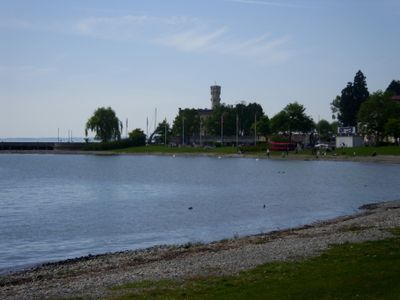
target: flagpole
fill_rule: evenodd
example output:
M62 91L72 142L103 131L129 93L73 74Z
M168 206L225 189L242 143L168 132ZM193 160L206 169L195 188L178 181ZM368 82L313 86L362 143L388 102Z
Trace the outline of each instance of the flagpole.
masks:
M167 120L166 117L164 121L165 123L165 135L164 144L167 145Z
M257 121L256 112L255 115L255 121L254 126L255 124L254 128L255 132L255 147L257 144L257 127L256 129L257 125Z
M147 139L146 137L147 143L145 144L148 144L149 133L148 135L149 131L148 117L146 117L146 133Z
M238 114L236 114L236 146L238 149Z
M126 118L126 138L128 138L128 118Z

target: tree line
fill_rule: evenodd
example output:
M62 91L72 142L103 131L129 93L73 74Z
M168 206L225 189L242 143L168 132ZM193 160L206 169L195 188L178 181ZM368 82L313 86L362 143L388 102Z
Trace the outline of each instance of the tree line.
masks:
M215 140L222 136L232 136L246 137L255 135L267 137L272 134L279 135L284 135L290 138L293 132L302 133L310 133L316 126L312 118L305 113L305 107L297 102L290 103L280 112L270 119L264 111L261 105L257 103L248 103L242 102L235 105L226 104L222 104L215 108L209 116L202 119L198 109L190 108L182 109L176 116L171 127L165 120L159 124L155 132L162 142L165 140L165 134L167 133L169 137L173 137L181 143L183 142L187 144L194 140L199 140L200 133L204 136L215 137ZM167 125L168 131L164 130Z
M379 90L371 94L369 93L367 85L366 78L362 72L358 71L355 76L353 82L349 82L337 97L331 102L332 118L337 119L340 126L349 126L356 127L361 135L367 138L371 143L378 144L382 143L390 137L397 141L400 137L400 101L393 96L400 96L400 80L394 80L389 84L385 91Z
M369 94L366 78L362 72L358 71L355 76L353 82L349 82L337 97L331 103L332 117L334 121L331 123L326 120L320 120L317 124L306 112L306 108L298 102L289 103L279 112L269 119L260 104L241 102L235 105L222 104L217 107L206 117L202 117L201 112L197 109L192 108L180 109L171 126L166 120L159 123L154 132L148 138L141 129L137 128L129 133L130 145L143 145L151 141L158 143L169 143L173 140L188 144L193 140L198 139L200 135L216 137L223 136L233 136L237 135L241 137L254 135L268 137L275 136L284 137L290 141L293 133L310 134L316 132L320 140L329 142L336 133L338 126L353 126L358 128L359 132L374 142L382 142L389 137L400 138L400 101L393 101L393 96L400 95L400 81L393 80L384 92L380 91ZM120 140L123 125L111 107L99 107L86 123L85 132L88 137L88 131L95 132L95 139L107 142Z

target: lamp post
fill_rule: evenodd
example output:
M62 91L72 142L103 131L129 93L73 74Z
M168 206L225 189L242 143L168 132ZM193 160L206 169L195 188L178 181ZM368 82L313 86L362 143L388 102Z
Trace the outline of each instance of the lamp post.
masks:
M184 116L182 116L182 145L186 144L185 143L184 134Z
M200 119L200 123L199 134L199 141L201 147L202 145L202 119Z
M164 141L165 147L167 144L167 122L166 117L164 123L165 121L165 132L164 135L165 133Z
M257 146L257 116L255 112L255 116L254 129L255 134L254 141L254 145Z

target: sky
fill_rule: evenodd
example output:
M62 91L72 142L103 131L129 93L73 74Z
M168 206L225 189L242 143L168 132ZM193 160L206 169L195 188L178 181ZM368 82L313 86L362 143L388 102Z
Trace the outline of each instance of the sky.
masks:
M353 78L360 69L367 78L369 92L384 90L393 79L400 80L400 1L396 0L140 0L113 1L67 0L0 0L0 138L21 137L57 137L58 132L65 138L70 130L76 138L84 136L85 123L98 107L111 106L123 124L128 119L128 131L138 127L145 130L147 117L152 131L157 108L157 123L165 119L172 124L179 108L211 108L210 86L216 83L222 86L221 102L233 105L242 101L260 103L268 117L273 116L294 100L304 105L307 113L316 121L323 119L331 120L330 103Z

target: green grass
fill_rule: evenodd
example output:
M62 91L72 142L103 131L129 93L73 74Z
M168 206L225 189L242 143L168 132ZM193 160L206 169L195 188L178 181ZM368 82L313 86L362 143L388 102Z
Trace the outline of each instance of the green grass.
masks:
M183 281L172 281L166 280L153 282L149 281L128 284L112 288L120 295L112 299L400 299L400 236L395 237L387 240L337 246L325 252L321 256L301 262L281 262L266 264L250 271L242 272L239 276L210 277L200 278ZM393 234L400 234L400 230L394 230Z
M237 154L238 152L236 147L216 147L212 148L196 147L171 147L160 145L148 145L150 146L133 147L114 150L115 153L121 153L156 154L160 153L171 154L181 154L185 153L194 154ZM327 153L328 157L334 154L338 156L353 156L355 151L356 156L372 156L374 152L377 156L384 155L400 155L400 146L383 146L381 147L362 147L338 149ZM290 155L298 155L315 157L315 155L311 153L311 150L306 150L298 153L290 152ZM265 150L261 152L244 152L244 154L248 154L262 156L266 156ZM283 152L279 151L271 151L270 156L281 156Z
M155 153L172 153L170 154L179 153L199 153L222 154L234 154L238 153L236 147L216 147L212 148L196 147L171 147L160 145L148 145L150 146L133 147L115 150L116 153L150 153L148 154Z
M353 156L354 151L355 152L357 156L372 156L374 152L375 153L379 156L380 155L400 155L400 146L389 146L373 147L370 146L366 147L358 147L352 148L336 149L337 156L338 155L344 155Z

